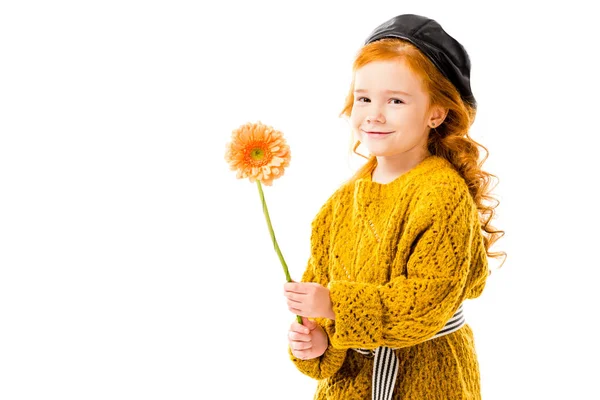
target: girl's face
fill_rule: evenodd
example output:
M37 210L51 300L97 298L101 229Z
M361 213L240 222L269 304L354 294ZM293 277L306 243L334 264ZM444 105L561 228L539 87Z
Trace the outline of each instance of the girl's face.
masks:
M428 125L440 118L439 112L433 112L429 110L429 95L424 91L420 78L410 70L403 61L396 60L392 61L378 61L369 63L356 71L354 84L354 102L350 117L352 128L360 141L367 147L371 154L380 157L420 157L427 152L427 141L429 130ZM435 126L439 125L442 121L438 121Z

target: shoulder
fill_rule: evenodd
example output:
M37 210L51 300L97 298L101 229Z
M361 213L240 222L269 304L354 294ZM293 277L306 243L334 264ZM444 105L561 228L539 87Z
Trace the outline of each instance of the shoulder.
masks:
M313 225L322 223L329 219L336 211L336 210L345 205L350 204L348 199L352 197L353 189L352 184L348 183L345 183L340 186L332 193L331 193L327 199L322 205L314 218L312 223Z
M453 211L460 207L471 209L474 207L474 201L471 195L467 184L465 180L449 161L441 157L433 156L432 167L416 178L416 186L419 193L419 207L427 209Z
M416 177L414 182L420 194L439 197L452 196L455 194L461 196L469 193L468 186L464 179L451 163L442 157L432 156L429 167Z

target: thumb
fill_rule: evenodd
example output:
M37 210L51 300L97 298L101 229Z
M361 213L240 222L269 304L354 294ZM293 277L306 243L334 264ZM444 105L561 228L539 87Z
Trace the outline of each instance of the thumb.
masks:
M317 324L316 322L311 320L306 317L302 317L302 322L303 326L307 327L308 329L312 331L313 330L316 328Z

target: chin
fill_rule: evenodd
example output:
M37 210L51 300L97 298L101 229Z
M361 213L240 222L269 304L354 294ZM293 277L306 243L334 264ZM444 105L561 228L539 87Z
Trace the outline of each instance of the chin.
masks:
M390 154L388 150L386 149L379 148L378 146L371 146L373 147L366 146L367 151L368 149L369 154L373 156L380 157L389 156Z

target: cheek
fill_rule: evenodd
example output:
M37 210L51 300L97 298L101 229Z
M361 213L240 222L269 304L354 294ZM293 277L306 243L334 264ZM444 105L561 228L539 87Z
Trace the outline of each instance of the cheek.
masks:
M401 113L391 113L386 116L386 122L389 127L402 130L406 127L406 118L401 115Z
M350 126L352 135L354 140L356 140L363 141L362 132L360 131L360 127L362 123L361 121L362 121L355 113L351 114L349 122L350 122Z
M351 112L350 117L350 121L352 126L356 128L360 126L362 123L364 119L364 111L359 108L354 107Z
M350 117L350 124L353 129L357 129L360 124L360 122L358 116L354 113L352 113Z

